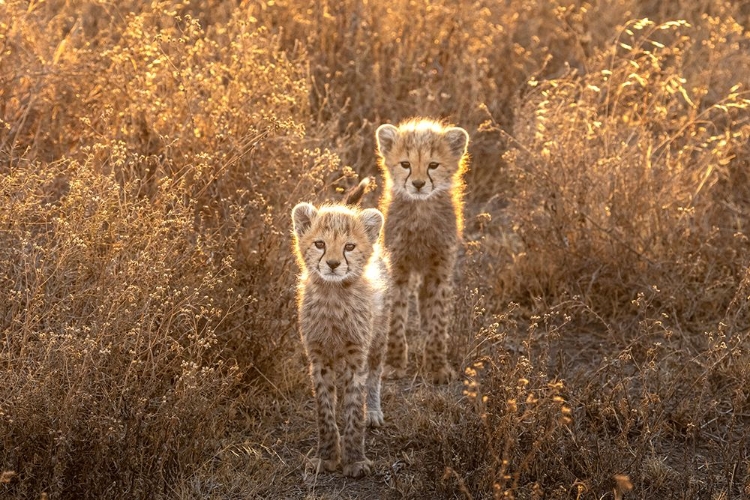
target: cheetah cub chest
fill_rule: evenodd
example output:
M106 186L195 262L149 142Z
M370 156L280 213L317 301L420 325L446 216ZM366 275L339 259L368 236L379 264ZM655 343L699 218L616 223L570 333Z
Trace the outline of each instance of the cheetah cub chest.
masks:
M361 210L342 206L326 206L319 208L307 203L301 203L294 207L292 214L297 258L301 271L298 289L298 306L299 328L309 363L317 409L318 449L314 464L317 470L333 471L342 463L345 476L359 477L370 472L371 464L364 452L364 426L382 426L383 418L380 402L380 384L390 311L388 262L378 242L384 219L381 213L374 209ZM342 389L344 427L341 436L336 419L337 388Z

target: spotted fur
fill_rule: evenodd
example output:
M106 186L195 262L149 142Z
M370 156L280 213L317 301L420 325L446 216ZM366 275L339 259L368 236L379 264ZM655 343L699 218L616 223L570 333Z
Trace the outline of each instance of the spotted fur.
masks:
M386 124L379 127L376 133L381 171L385 179L385 188L380 207L385 216L384 241L391 256L393 285L393 305L387 351L387 363L394 376L404 376L407 365L407 345L405 331L409 296L412 282L418 284L421 326L427 337L423 358L423 365L428 376L436 383L446 383L456 375L447 360L448 323L451 316L450 303L453 285L453 273L461 238L463 219L463 175L467 168L468 158L467 149L469 137L464 129L425 119L412 119L395 126Z
M378 427L384 422L380 401L380 387L390 310L388 261L378 242L383 224L383 215L376 209L360 209L343 206L325 206L318 209L309 203L301 203L294 207L292 214L297 258L301 269L298 290L299 328L310 366L310 371L316 400L319 441L315 465L317 470L334 471L342 462L344 475L358 477L370 473L371 465L364 452L364 425ZM343 438L339 433L336 421L337 384L343 388Z

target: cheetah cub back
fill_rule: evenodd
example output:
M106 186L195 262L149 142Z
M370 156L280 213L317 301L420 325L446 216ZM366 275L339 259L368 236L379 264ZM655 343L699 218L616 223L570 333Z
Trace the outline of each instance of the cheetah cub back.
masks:
M371 465L364 452L364 425L376 427L383 424L383 415L380 404L380 388L390 311L388 261L378 242L384 220L383 215L376 209L360 209L342 206L325 206L317 208L307 202L295 206L292 213L296 252L301 271L298 289L299 329L309 362L317 410L318 448L315 464L316 470L334 471L342 462L344 475L358 477L370 473ZM337 385L343 390L343 438L339 433L336 421L336 401Z
M391 257L393 285L393 304L387 350L387 363L392 375L404 377L407 364L407 346L405 332L410 283L419 283L419 311L422 329L427 336L423 359L424 370L435 383L446 383L456 375L447 360L448 321L451 316L450 303L453 285L453 271L461 238L463 215L463 177L468 161L467 149L469 137L464 128L447 126L432 120L414 118L396 125L383 124L376 131L380 168L385 180L385 187L380 207L386 217L384 240Z

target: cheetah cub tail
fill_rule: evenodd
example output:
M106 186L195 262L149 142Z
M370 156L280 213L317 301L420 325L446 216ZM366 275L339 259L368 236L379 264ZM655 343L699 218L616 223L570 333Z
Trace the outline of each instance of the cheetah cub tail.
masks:
M371 182L371 177L365 177L360 181L358 185L350 190L346 195L343 201L345 205L350 206L358 206L363 197L366 193Z

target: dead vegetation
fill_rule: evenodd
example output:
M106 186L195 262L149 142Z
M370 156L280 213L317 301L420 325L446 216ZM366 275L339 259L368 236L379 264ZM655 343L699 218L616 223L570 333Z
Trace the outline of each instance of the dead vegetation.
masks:
M506 1L381 3L359 0L310 3L293 0L180 2L25 1L0 2L0 439L0 493L7 498L642 498L729 499L750 496L749 273L750 159L750 10L743 2L622 0L610 2ZM315 445L312 398L296 331L289 211L296 202L334 200L360 176L375 174L374 128L416 114L447 118L470 131L472 163L467 179L466 247L459 270L451 353L465 380L451 387L423 384L412 358L413 378L384 384L385 428L367 434L375 475L359 481L309 474L305 462ZM366 196L365 205L377 203L377 191Z

